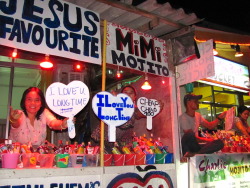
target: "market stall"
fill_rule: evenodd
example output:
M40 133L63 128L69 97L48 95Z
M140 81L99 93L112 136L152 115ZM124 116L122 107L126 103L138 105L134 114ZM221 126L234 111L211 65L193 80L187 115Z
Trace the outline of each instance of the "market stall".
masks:
M47 106L56 114L67 118L68 138L72 139L77 136L77 122L75 125L73 118L86 109L88 102L92 107L87 109L95 115L95 120L90 123L93 129L101 123L100 143L94 145L86 143L84 147L85 151L80 153L81 142L76 144L63 142L51 144L46 142L36 148L26 143L19 144L10 142L7 135L5 142L1 144L2 162L0 187L15 187L19 186L30 187L117 187L121 185L125 187L158 185L164 187L176 187L177 182L176 177L177 170L174 157L180 155L176 152L178 148L178 141L177 130L172 126L177 119L174 112L175 96L173 72L169 67L166 41L121 25L113 23L104 23L106 30L104 35L109 37L104 41L105 47L101 56L100 18L97 13L69 3L46 1L25 5L23 1L16 1L16 5L5 9L15 9L11 15L7 12L1 12L6 19L12 19L11 32L6 31L5 36L0 39L1 44L7 43L10 48L39 53L46 52L55 58L58 56L94 64L98 66L102 65L102 88L92 91L89 83L84 84L85 78L80 81L69 80L65 84L62 76L55 80L44 84ZM121 153L114 152L114 145L111 152L105 154L104 138L108 137L110 143L116 143L116 129L131 118L135 105L144 116L133 125L135 134L132 141L119 148L121 152L125 146L130 146L130 152ZM117 71L127 71L137 75L120 81L113 85L108 85L105 77L107 72L106 65ZM121 87L129 83L137 89L137 101L133 101L125 94L119 94ZM151 90L142 90L141 86L145 81L149 82L152 88ZM75 14L76 14L78 24L74 25L70 21L69 15ZM25 30L25 25L31 29L30 35L21 35ZM7 116L7 131L14 121ZM58 19L59 23L55 24L49 17L53 16ZM108 125L108 136L104 133L104 123ZM14 36L15 28L19 28L19 36ZM53 8L55 4L59 7L60 11L56 12ZM52 33L54 38L54 47L51 40ZM34 14L30 15L28 10L33 10ZM61 153L61 144L65 153ZM18 60L12 57L13 63ZM63 69L58 62L57 66ZM147 153L141 151L148 149ZM12 80L11 86L15 85ZM12 35L13 40L9 42ZM20 22L23 27L19 27Z
M201 59L192 61L185 64L177 65L177 71L180 76L177 80L179 86L179 98L181 99L187 93L193 93L201 96L199 105L200 107L199 112L201 112L203 117L211 121L217 118L220 113L227 110L227 114L224 121L220 121L216 127L210 131L207 129L199 128L200 136L208 138L221 139L224 143L224 148L213 154L200 154L190 158L188 162L189 176L189 187L205 187L209 186L218 187L222 186L235 187L248 186L249 182L247 181L248 173L248 152L249 150L248 137L243 135L240 136L234 133L234 128L237 106L240 104L247 104L249 90L248 86L249 78L249 71L247 66L219 57L213 56L212 51L212 41L210 40L204 43L200 43L198 46L201 53ZM185 108L180 106L181 110ZM238 94L238 98L234 97ZM181 105L182 101L178 102Z

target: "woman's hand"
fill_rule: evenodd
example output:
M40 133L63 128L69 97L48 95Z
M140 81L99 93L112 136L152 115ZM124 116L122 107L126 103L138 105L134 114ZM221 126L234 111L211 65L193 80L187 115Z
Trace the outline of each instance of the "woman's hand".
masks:
M17 110L13 110L12 106L11 108L10 106L10 114L9 119L11 123L16 123L21 116L22 116L22 112Z
M69 118L65 118L62 120L61 129L63 130L68 128L67 121Z

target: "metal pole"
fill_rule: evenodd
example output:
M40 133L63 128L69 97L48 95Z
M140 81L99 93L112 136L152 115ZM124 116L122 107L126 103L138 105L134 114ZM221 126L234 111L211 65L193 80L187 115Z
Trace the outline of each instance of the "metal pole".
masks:
M7 113L6 122L7 120L6 124L5 139L8 139L9 131L9 117L10 109L9 107L11 106L12 98L13 87L14 73L14 64L15 58L12 57L12 62L10 72L10 76L9 89L8 102L7 107L8 105Z

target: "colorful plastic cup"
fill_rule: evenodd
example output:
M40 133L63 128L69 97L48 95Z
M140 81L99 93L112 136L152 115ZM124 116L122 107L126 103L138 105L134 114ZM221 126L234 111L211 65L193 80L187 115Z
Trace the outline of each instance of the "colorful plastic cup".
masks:
M125 159L125 155L123 154L113 154L114 164L116 166L124 166Z
M38 158L38 163L39 161L40 168L52 168L54 166L54 162L55 154L40 154Z
M23 168L36 168L37 163L38 161L39 153L24 153L21 155L23 166Z
M69 156L71 155L67 154L56 154L56 158L55 156L56 162L56 167L63 168L67 168L69 163Z
M88 154L84 155L82 166L84 167L88 166L86 167L91 167L98 166L99 158L99 154Z
M135 165L135 154L125 154L125 165Z
M18 153L5 153L1 155L2 157L2 168L14 169L17 168L19 158L20 154Z
M146 154L146 164L155 164L155 154Z
M113 161L113 155L111 154L104 154L104 166L111 166Z
M145 165L145 162L146 154L136 154L135 161L135 165Z
M82 165L84 158L84 154L70 154L70 156L71 166L75 168L80 167L82 167Z
M167 153L165 159L165 163L173 163L173 153Z
M165 162L165 158L166 154L164 153L160 153L162 154L155 154L155 164L164 164Z

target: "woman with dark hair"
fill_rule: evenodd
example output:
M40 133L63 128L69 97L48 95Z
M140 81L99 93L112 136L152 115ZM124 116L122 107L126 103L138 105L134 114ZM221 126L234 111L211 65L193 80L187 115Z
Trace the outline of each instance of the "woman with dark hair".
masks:
M244 106L239 106L238 109L238 115L239 116L235 117L235 121L233 129L234 129L236 134L238 135L242 135L249 136L250 130L249 126L247 122L247 120L249 116L250 109L248 107Z
M30 87L24 91L20 104L22 110L14 110L10 106L10 114L9 119L11 126L10 132L9 139L13 140L13 142L18 142L22 144L26 144L30 143L33 145L41 145L46 139L47 130L46 132L47 125L52 129L58 130L67 129L67 118L62 120L58 120L46 107L46 103L45 98L43 92L39 88L35 87Z

